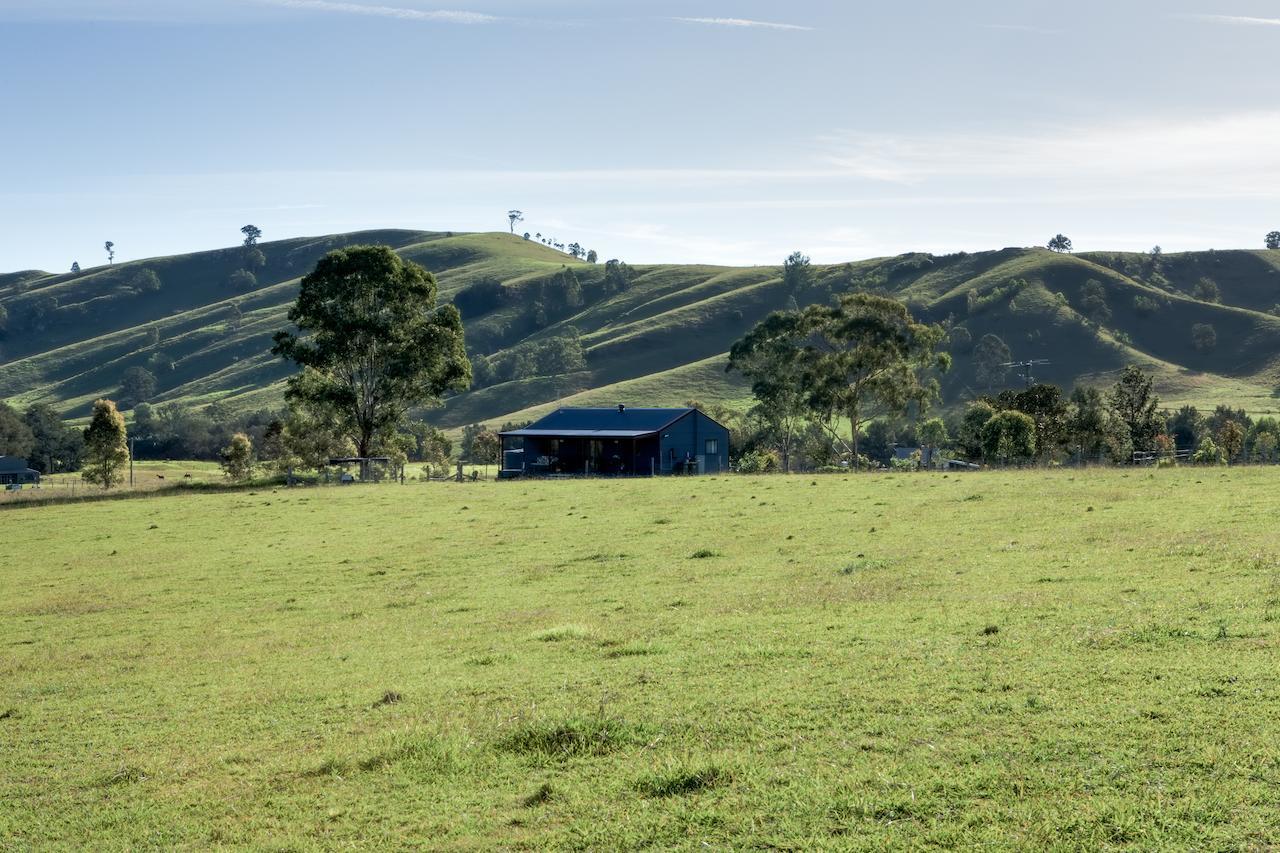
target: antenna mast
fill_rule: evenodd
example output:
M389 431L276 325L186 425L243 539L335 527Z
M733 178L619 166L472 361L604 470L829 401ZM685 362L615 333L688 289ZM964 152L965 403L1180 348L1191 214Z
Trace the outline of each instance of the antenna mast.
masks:
M1034 359L1007 363L1000 365L1005 368L1017 368L1020 372L1019 374L1024 381L1027 389L1029 389L1035 384L1034 371L1035 367L1050 365L1051 361L1043 359Z

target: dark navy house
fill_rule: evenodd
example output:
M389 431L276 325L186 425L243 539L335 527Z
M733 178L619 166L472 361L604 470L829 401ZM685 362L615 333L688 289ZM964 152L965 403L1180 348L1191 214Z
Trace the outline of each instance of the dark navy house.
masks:
M697 409L630 408L620 405L615 408L563 408L522 429L501 433L503 452L502 477L562 475L599 475L644 476L661 474L716 473L729 471L729 430Z

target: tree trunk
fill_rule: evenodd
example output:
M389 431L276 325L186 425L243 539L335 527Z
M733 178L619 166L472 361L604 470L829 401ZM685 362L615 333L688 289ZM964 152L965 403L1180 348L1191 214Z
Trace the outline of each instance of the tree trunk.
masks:
M851 408L850 412L853 455L852 465L855 472L859 469L860 454L859 453L859 421L858 408L856 405Z

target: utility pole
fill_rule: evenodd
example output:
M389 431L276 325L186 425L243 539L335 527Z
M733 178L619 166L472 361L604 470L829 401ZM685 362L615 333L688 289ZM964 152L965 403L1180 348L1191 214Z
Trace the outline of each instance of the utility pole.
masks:
M134 481L134 458L136 451L136 437L130 437L130 458L129 463L130 467L129 471L130 483L130 487L133 488L135 484Z

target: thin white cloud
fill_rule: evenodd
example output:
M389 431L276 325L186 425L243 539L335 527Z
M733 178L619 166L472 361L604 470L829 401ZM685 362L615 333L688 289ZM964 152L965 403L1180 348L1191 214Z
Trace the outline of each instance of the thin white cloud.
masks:
M1280 18L1270 18L1213 14L1196 14L1183 16L1189 19L1213 23L1249 26L1269 26L1280 27Z
M1079 190L1093 182L1112 188L1116 194L1144 192L1280 197L1280 184L1267 177L1280 171L1280 150L1273 141L1280 136L1280 111L1237 114L1194 120L1159 119L1076 127L1046 127L1022 133L944 133L907 135L848 133L820 140L830 147L826 162L852 176L901 185L920 185L943 181L980 180L987 183L1002 179L1043 189L1048 185Z
M270 5L292 9L373 16L415 21L471 25L495 23L504 20L496 16L477 12L450 10L428 10L380 5L368 5L345 2L333 2L329 0L258 0Z
M675 17L671 19L683 23L739 28L759 28L786 31L813 31L813 27L782 23L761 21L737 18L715 17Z

